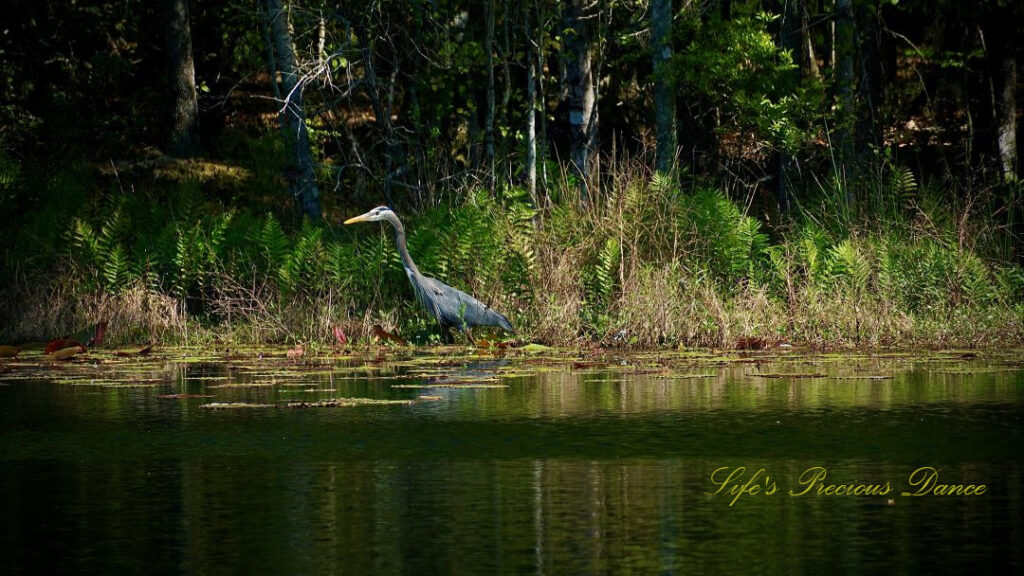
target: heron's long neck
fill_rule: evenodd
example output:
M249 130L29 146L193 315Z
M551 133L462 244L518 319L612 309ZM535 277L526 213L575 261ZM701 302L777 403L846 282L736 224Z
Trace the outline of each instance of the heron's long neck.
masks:
M418 268L411 257L408 251L404 227L398 217L388 218L394 228L397 247L404 266L416 275L420 275Z

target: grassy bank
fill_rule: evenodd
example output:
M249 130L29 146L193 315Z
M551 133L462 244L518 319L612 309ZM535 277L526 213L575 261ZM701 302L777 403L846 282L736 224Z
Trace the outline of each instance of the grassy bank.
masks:
M991 199L980 193L962 207L931 202L928 189L891 180L880 183L870 217L845 210L842 187L823 188L784 225L770 230L722 191L698 186L683 193L671 180L628 168L591 205L581 206L572 192L554 193L538 208L523 190L510 189L494 194L472 186L446 196L452 202L424 209L398 207L409 231L410 250L423 271L471 293L509 315L521 339L561 345L732 347L738 344L788 342L821 346L980 346L1024 343L1024 270L1001 259L1007 240L991 223ZM232 194L219 194L221 171L192 166L176 178L105 176L86 166L40 180L41 195L63 199L28 214L17 226L4 254L0 342L38 340L69 334L100 319L109 320L108 338L116 342L254 342L331 341L334 325L354 339L370 337L374 323L421 343L437 340L437 327L419 310L400 265L390 230L376 225L343 228L338 222L371 206L337 207L323 224L288 220L259 207L260 187L248 186L244 205Z

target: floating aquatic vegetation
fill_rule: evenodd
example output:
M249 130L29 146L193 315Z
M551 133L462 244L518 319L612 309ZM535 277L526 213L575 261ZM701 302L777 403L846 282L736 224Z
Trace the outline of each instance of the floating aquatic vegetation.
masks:
M401 385L392 385L391 388L406 389L425 389L434 388L457 389L498 389L509 388L509 385L501 384L468 384L446 383L437 383L435 384L423 384L415 385L411 384Z
M166 394L158 395L157 398L164 399L183 399L206 398L214 398L214 395L198 394L188 394L182 393L180 394Z
M232 409L268 408L276 407L272 404L240 402L213 402L202 404L198 407L205 409L217 410Z
M363 398L337 398L316 402L286 402L281 405L286 408L306 408L329 407L346 407L370 405L408 405L413 402L410 400L394 400Z
M762 378L777 379L792 378L796 379L807 378L827 378L827 374L815 373L750 373L746 376L750 376Z

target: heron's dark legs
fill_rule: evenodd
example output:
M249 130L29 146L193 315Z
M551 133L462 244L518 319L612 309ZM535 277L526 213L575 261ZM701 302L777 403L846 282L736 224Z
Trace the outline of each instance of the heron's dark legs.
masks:
M451 326L441 323L441 339L443 344L454 344L454 338L451 332Z

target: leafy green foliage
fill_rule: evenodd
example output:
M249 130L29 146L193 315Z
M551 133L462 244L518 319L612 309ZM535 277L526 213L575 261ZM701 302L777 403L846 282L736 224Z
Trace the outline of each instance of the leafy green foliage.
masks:
M830 275L846 283L847 287L857 295L862 295L867 289L872 270L871 264L867 257L860 251L855 241L851 239L847 239L830 248L826 266Z
M763 12L727 20L698 18L696 12L688 11L682 20L679 34L690 41L672 58L673 77L680 86L682 95L699 100L701 109L714 110L718 129L732 132L754 130L759 134L762 142L792 151L796 151L807 137L802 127L812 117L815 101L814 92L798 91L798 86L790 78L797 68L792 55L779 48L767 26L778 17Z
M749 276L754 266L762 261L768 242L767 236L760 231L761 225L757 220L742 213L739 207L718 190L703 189L684 199L681 227L690 232L690 242L695 251L695 260L704 263L714 276L729 286L734 285L738 280Z

